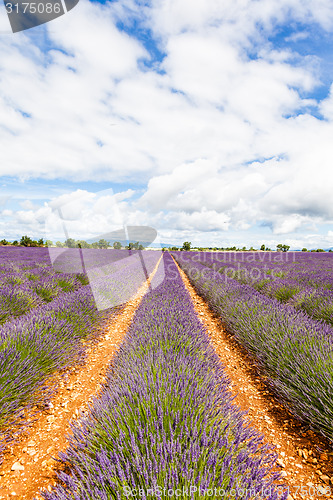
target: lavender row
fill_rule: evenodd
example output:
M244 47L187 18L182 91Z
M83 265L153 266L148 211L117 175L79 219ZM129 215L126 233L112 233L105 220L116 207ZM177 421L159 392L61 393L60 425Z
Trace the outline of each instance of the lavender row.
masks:
M106 316L97 311L90 288L86 286L76 292L67 294L42 307L32 311L23 317L18 318L6 323L0 330L0 451L16 432L26 425L25 417L26 411L37 405L43 406L51 395L51 390L46 383L48 378L56 371L63 369L80 361L84 358L84 345L82 341L88 338L93 339L93 333L97 334L97 327ZM116 310L107 311L109 317L116 313Z
M0 292L1 296L0 311L0 325L13 318L26 314L32 309L40 306L51 301L65 293L78 290L82 286L90 283L98 309L104 309L127 301L146 278L156 264L161 253L145 251L145 252L90 249L86 250L57 248L46 249L36 248L7 248L0 250Z
M275 253L260 253L256 252L248 253L231 253L185 252L179 257L183 260L194 260L221 273L225 280L234 279L243 284L248 284L266 296L271 297L305 312L314 319L322 320L333 326L333 254L301 253Z
M324 323L313 320L304 313L273 298L264 296L250 286L242 284L232 279L225 281L221 274L197 262L187 261L175 254L176 258L191 280L199 294L204 298L242 345L253 355L271 387L279 398L297 418L305 422L333 442L333 329Z
M0 293L1 297L0 310L0 325L14 317L18 317L27 313L32 309L52 301L55 297L60 297L63 293L72 292L87 284L87 278L82 274L73 275L62 273L52 268L47 249L37 248L7 248L5 249L0 249Z
M73 430L70 447L62 457L69 469L68 473L59 473L61 483L51 492L44 492L43 497L49 500L90 499L121 499L137 496L148 499L165 496L165 491L174 491L183 498L202 498L203 491L215 492L215 496L254 499L266 492L261 498L278 499L278 493L274 481L278 476L272 472L275 462L275 454L245 420L243 414L232 403L228 380L201 323L196 315L189 295L170 256L164 255L166 274L164 282L144 297L124 340L108 372L107 380L99 397L94 399L89 415L82 415ZM279 498L286 498L286 493Z

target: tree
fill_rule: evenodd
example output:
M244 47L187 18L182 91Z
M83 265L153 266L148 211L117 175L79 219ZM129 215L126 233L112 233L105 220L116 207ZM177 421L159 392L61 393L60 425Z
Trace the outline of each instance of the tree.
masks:
M75 248L76 244L75 239L71 238L70 238L66 239L66 240L64 244L65 247L71 248Z
M14 240L12 244L12 245L17 246L19 244L17 240Z
M41 238L37 241L38 245L38 246L43 247L44 246L44 242L43 238Z
M110 246L108 241L107 241L104 239L100 239L98 242L98 248L105 249L106 249Z
M287 252L290 248L290 246L288 245L282 244L278 244L277 246L277 250L280 251Z
M50 240L46 240L45 242L45 246L48 247L52 247L53 246L53 242Z
M190 251L191 249L191 242L186 241L183 243L182 250L186 251Z
M59 247L60 248L64 246L64 244L62 242L58 241L56 243L56 247Z
M0 239L0 245L8 245L9 243L6 239L2 239L1 241Z
M32 246L33 241L32 240L31 238L26 235L25 235L21 237L20 244L22 246L29 247L27 246Z
M263 243L260 248L261 251L265 251L265 246Z
M115 241L113 244L113 248L117 250L120 250L122 247L121 243L119 241Z
M88 248L90 247L89 243L88 243L84 240L78 240L80 241L76 241L75 246L81 248Z
M302 252L307 252L308 251L307 248L302 248Z

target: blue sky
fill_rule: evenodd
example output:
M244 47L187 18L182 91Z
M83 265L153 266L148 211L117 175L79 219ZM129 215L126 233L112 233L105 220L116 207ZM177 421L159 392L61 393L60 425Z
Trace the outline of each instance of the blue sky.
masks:
M12 34L4 7L0 7L0 238L15 239L23 234L55 240L64 239L63 226L56 221L57 206L67 215L67 227L73 237L84 239L127 225L149 225L157 229L162 241L177 245L188 239L197 245L218 246L234 245L259 247L263 243L272 248L283 241L293 248L333 248L332 162L333 158L333 8L331 0L211 0L125 0L117 2L92 2L82 0L67 14L49 23L21 33Z

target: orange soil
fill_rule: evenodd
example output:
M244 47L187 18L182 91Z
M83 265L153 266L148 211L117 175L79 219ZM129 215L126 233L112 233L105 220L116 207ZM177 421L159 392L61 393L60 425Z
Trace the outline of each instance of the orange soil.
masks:
M51 381L59 387L52 401L52 407L42 412L25 433L21 435L16 444L9 448L5 454L3 463L0 467L0 499L15 498L24 499L43 498L37 493L40 489L48 487L56 483L56 476L55 472L60 467L54 459L60 451L65 451L68 445L67 436L70 432L70 423L76 419L81 412L87 411L88 405L94 396L98 394L105 379L106 370L124 337L129 327L135 312L148 288L151 280L157 270L161 258L147 281L140 288L134 297L129 301L118 315L111 320L104 333L97 345L87 349L87 356L84 365L67 370L65 375L56 374ZM12 470L14 463L16 468L23 470Z

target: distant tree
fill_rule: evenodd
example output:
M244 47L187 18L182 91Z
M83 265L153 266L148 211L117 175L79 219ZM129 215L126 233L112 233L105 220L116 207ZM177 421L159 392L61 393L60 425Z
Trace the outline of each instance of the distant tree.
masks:
M169 249L172 251L177 251L180 249L178 247L174 246Z
M75 239L71 238L70 238L66 239L66 240L64 244L65 247L71 248L75 248L76 244Z
M81 248L90 248L89 242L88 244L85 240L79 240L75 242L75 246ZM68 241L67 239L66 241ZM74 239L73 241L75 241Z
M12 243L12 245L17 246L19 244L17 240L14 240Z
M333 252L333 250L331 249L329 249L328 252Z
M64 246L64 244L62 242L58 241L56 243L56 247L59 247L60 248Z
M325 250L323 249L317 249L316 252L325 252Z
M6 239L2 239L1 241L0 239L0 245L8 245L9 243Z
M191 242L186 241L183 243L182 250L186 251L190 251L191 249Z
M267 247L266 246L265 251L271 251L271 249Z
M117 250L120 250L122 247L121 243L119 241L115 241L113 244L113 248Z
M38 246L43 247L44 246L44 242L43 238L40 238L37 242Z
M290 246L288 245L282 244L278 244L277 246L277 250L280 251L287 252L290 248Z
M308 251L307 248L302 248L302 252L307 252Z
M104 239L100 239L98 242L98 247L101 249L106 249L110 246L109 242Z
M50 240L46 240L45 242L45 246L48 247L52 247L53 246L53 242Z
M166 249L168 248L164 247L162 248L162 252L164 252L168 250Z
M263 243L260 248L261 251L265 251L265 246Z
M32 246L33 240L29 237L26 235L25 235L21 237L20 244L22 246L29 247L27 246Z

